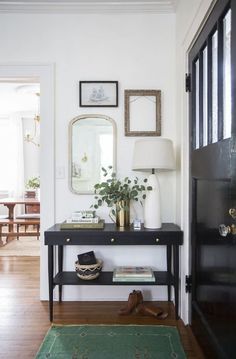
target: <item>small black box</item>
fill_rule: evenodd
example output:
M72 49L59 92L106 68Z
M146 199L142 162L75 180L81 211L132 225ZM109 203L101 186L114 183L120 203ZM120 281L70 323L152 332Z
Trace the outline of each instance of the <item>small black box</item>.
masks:
M95 255L93 251L91 251L89 252L83 253L77 256L78 257L78 261L80 265L85 265L96 264L97 262Z

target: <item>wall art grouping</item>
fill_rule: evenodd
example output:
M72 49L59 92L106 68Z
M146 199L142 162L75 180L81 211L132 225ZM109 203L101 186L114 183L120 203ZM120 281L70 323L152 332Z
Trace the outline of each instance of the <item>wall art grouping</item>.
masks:
M124 106L125 110L124 117L125 136L161 136L161 90L134 89L124 90ZM79 103L80 107L118 107L118 81L79 81Z

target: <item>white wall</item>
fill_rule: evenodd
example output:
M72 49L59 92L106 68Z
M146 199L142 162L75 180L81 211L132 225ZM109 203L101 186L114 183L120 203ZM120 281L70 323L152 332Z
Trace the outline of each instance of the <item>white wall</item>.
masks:
M56 192L56 222L62 222L74 209L84 209L89 207L93 200L93 196L72 194L69 190L67 177L68 169L68 123L75 116L86 113L97 113L105 114L113 118L117 125L118 146L117 151L117 170L119 176L136 175L131 170L132 152L135 138L124 137L124 89L162 89L162 135L176 142L176 130L177 126L175 92L175 16L170 14L154 15L40 15L6 14L0 16L0 24L1 62L30 62L55 63L55 109L56 115L55 128L56 150L56 168L65 169L65 178L55 180ZM119 80L119 108L79 109L78 98L78 80ZM160 269L165 268L165 253L164 248L158 248L154 252L151 247L145 249L125 247L113 248L98 247L94 249L98 257L104 258L106 269L118 264L148 264ZM64 292L66 299L108 299L125 300L131 288L123 287L93 287L67 287ZM162 198L163 222L175 222L176 217L175 186L175 172L161 174L160 179ZM73 270L77 253L91 248L68 248L66 250L66 268ZM167 299L166 289L144 286L146 296L161 299ZM104 218L108 219L106 207L100 212ZM44 270L42 282L46 284L47 278ZM42 299L46 298L47 292L43 290ZM46 265L46 256L42 262Z
M187 51L211 4L211 0L179 0L175 22L175 15L167 14L157 15L6 15L0 14L0 23L1 61L8 63L55 63L55 103L56 121L55 126L56 148L56 167L65 171L65 178L55 180L56 192L56 221L61 222L74 210L87 208L92 202L92 196L80 196L70 193L68 185L68 123L75 116L86 113L101 113L112 117L116 122L118 130L118 145L117 154L118 174L122 176L131 175L131 158L135 138L124 137L124 108L123 99L124 89L162 89L162 135L173 140L177 150L178 171L161 175L163 221L176 221L185 231L184 245L181 252L181 271L182 283L189 269L188 204L188 139L187 96L184 91L184 75L187 70ZM78 104L78 80L119 80L119 107L112 109L81 109ZM148 248L144 251L137 248L93 248L98 256L104 258L106 267L110 268L115 264L139 263L142 255L142 264L149 264L161 269L165 267L165 253L161 248L153 251ZM131 288L115 287L76 287L66 289L66 299L125 299ZM79 248L68 248L66 252L66 268L73 269L74 264ZM181 296L181 310L183 319L188 322L188 300L182 285ZM153 298L166 299L166 289L144 287ZM47 297L46 270L42 270L42 299ZM42 250L42 265L46 265L46 251ZM107 220L107 210L103 209L102 214ZM48 173L44 173L45 179ZM83 251L88 249L83 247Z
M182 284L181 289L181 296L180 300L181 306L181 316L185 323L189 322L190 318L189 305L190 307L189 295L185 293L185 276L191 272L190 244L189 211L189 135L188 112L188 94L185 93L185 73L188 73L188 52L197 36L209 12L215 1L209 0L179 0L177 9L176 18L176 66L177 70L176 87L176 111L180 126L177 127L176 136L177 157L181 162L177 165L182 169L177 174L176 182L177 192L176 205L177 203L176 212L177 216L176 220L184 231L184 244L181 249L180 263L181 279Z

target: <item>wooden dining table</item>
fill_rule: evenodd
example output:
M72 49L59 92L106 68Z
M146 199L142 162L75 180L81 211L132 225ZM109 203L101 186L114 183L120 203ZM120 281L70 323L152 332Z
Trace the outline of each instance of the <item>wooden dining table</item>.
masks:
M6 198L0 199L0 203L8 208L8 217L9 219L13 219L14 217L14 209L17 204L26 205L39 205L40 203L40 201L36 198L23 198L25 197L19 198L14 198L8 197Z
M27 198L23 197L19 198L8 197L0 199L0 205L2 204L8 208L8 218L10 219L14 219L14 212L15 206L19 204L22 205L40 205L40 201L36 198ZM9 224L9 232L13 232L13 224Z

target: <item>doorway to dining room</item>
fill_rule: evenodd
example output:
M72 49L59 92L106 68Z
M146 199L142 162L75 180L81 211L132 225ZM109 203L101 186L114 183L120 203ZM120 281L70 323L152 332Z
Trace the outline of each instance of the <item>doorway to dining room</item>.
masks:
M17 78L37 78L40 84L41 95L40 98L40 179L40 229L41 233L40 250L40 300L46 300L48 296L47 283L47 249L43 242L43 234L45 229L51 226L55 223L55 180L54 176L55 168L55 152L54 127L55 105L54 101L55 65L52 63L0 63L0 78L8 79Z
M35 223L40 222L40 144L40 86L38 78L30 77L26 78L0 78L0 154L0 165L3 170L0 179L0 201L3 202L0 207L0 217L3 223L5 218L7 222L1 225L2 233L0 252L0 256L40 256L40 245L39 236L34 236L34 232L40 228ZM4 205L4 199L11 199L21 202L14 205L13 216L10 213L10 206ZM19 237L7 236L8 231L19 232ZM19 223L9 224L6 223L13 220ZM36 203L26 203L32 199ZM30 224L32 218L34 224Z

